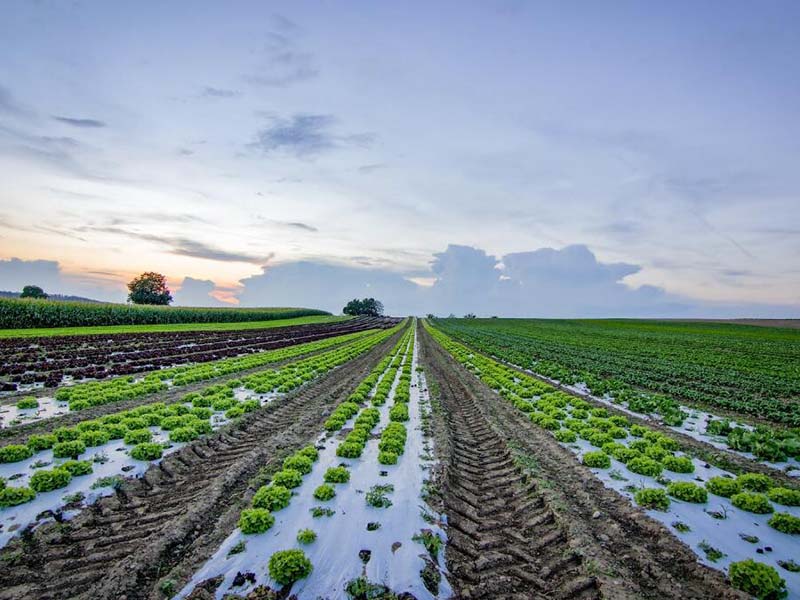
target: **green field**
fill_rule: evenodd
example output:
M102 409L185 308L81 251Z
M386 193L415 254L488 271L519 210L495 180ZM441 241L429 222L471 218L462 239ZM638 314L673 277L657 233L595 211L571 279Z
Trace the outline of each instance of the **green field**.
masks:
M54 336L68 336L102 334L143 333L175 332L184 331L223 331L279 327L299 325L336 322L352 318L345 316L313 315L300 317L262 321L219 323L194 323L139 325L40 328L32 329L0 329L0 338Z
M675 400L731 410L793 425L800 425L800 329L772 328L725 323L634 320L448 319L434 321L445 332L480 350L554 379L570 383L593 381L591 387L610 392L617 382L664 395Z
M28 329L74 327L136 325L158 325L188 323L216 323L255 322L318 315L330 315L325 311L315 309L286 307L228 308L176 307L126 304L69 302L33 299L0 298L0 329Z

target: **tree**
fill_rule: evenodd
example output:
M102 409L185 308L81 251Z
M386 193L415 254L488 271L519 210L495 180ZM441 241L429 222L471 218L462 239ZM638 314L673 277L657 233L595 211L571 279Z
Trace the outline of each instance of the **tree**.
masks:
M159 305L167 305L173 300L169 289L167 288L166 279L163 275L153 272L145 272L131 281L128 285L129 292L128 300L136 304Z
M364 298L363 300L355 299L349 301L343 309L343 313L347 315L354 315L379 316L383 314L384 307L381 302L373 298Z
M20 295L20 298L45 299L49 298L48 296L41 287L34 285L25 285Z
M473 313L468 313L464 315L465 320L466 319L475 319L476 317L477 316Z

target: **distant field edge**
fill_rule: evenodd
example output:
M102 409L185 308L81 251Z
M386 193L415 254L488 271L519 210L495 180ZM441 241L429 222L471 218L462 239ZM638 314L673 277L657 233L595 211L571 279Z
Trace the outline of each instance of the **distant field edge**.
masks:
M72 327L39 328L27 329L6 329L0 330L0 338L67 336L142 333L151 333L193 331L226 331L269 328L338 322L352 318L347 316L311 315L307 316L261 321L227 322L209 323L183 323L169 324Z
M209 324L260 322L315 316L331 316L328 312L315 309L287 307L243 308L203 308L148 306L121 304L95 304L41 300L27 300L0 298L0 335L9 330L21 330L88 327L109 327L145 325Z

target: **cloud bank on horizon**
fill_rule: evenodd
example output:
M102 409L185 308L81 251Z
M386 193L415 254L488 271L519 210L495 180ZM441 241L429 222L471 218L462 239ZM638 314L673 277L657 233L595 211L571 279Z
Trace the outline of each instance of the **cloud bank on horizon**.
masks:
M373 289L392 311L557 316L800 316L800 118L800 4L789 0L760 3L721 0L567 5L496 0L476 2L321 4L304 0L237 3L237 10L209 0L150 4L8 0L0 6L0 172L7 174L0 189L0 289L17 289L32 279L53 291L121 301L126 280L147 269L168 275L181 304L311 304L338 311L343 300Z
M238 287L220 290L213 281L184 277L173 293L175 306L231 306L217 295L221 290L244 306L304 306L325 309L337 315L351 298L373 296L383 301L388 315L431 314L441 315L474 313L483 316L562 318L587 317L735 318L745 316L768 318L797 318L798 306L710 302L669 294L664 289L649 285L630 287L622 280L640 270L638 265L623 263L601 263L585 245L574 245L559 249L545 248L495 257L478 248L450 244L444 251L434 255L428 272L416 272L416 279L426 280L425 284L417 283L405 275L381 268L357 267L307 260L262 267L262 273L240 280ZM100 288L80 278L62 273L56 261L24 261L16 259L0 260L0 281L16 290L34 281L49 291L94 297L110 301L124 301L123 286Z

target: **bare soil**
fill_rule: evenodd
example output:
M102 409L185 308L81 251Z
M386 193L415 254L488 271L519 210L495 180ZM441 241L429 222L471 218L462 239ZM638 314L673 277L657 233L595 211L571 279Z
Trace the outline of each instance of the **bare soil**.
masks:
M460 365L421 328L420 333L422 363L443 408L446 436L440 448L444 455L442 490L448 522L446 557L452 585L460 598L586 598L721 599L746 597L728 586L723 575L698 563L696 555L665 528L603 484L568 451Z
M0 552L4 567L0 572L0 599L123 598L127 600L164 597L157 585L170 571L183 578L212 554L236 522L230 518L242 506L251 490L249 485L259 472L313 439L330 411L363 379L397 339L400 332L371 351L302 388L207 437L185 447L150 468L141 479L127 479L114 496L104 498L69 521L49 523L25 532Z

